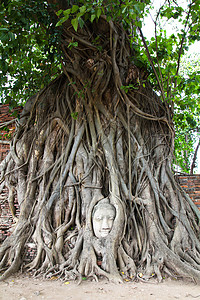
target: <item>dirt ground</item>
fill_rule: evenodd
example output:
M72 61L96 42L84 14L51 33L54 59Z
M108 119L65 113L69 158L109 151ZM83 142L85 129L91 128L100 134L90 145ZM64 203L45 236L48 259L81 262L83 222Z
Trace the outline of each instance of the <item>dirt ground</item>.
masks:
M118 284L110 283L105 280L98 282L84 281L79 285L73 282L63 282L56 280L46 280L33 278L26 275L16 275L0 283L0 300L38 300L42 299L49 300L72 300L70 299L79 300L119 300L135 300L133 299L142 300L160 300L179 299L181 300L186 299L188 300L193 299L200 299L200 285L197 285L191 282L185 282L178 280L165 279L164 282L158 284L156 281L146 283L140 282L126 282L122 284Z

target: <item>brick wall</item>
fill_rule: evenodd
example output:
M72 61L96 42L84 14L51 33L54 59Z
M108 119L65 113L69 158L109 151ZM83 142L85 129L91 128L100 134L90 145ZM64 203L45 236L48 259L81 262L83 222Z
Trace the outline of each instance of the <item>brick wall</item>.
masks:
M181 186L190 197L200 210L200 175L180 175L182 176L177 176L179 182Z
M6 156L10 149L10 140L11 140L15 130L15 119L22 109L21 107L17 107L13 110L10 111L9 108L9 104L0 104L0 161L2 161ZM13 123L12 121L13 119Z
M9 104L0 104L0 162L4 159L10 150L10 140L11 140L15 130L15 120L14 120L22 109L21 107L18 107L11 111L9 109ZM12 215L10 211L8 200L8 191L5 187L0 195L0 243L4 241L7 236L11 234L12 228L15 222L14 221ZM15 197L14 205L15 207L16 212L16 216L20 215L19 214L19 207L17 199L17 197Z
M7 155L10 150L10 142L8 141L4 141L0 140L0 161L2 161Z
M13 217L10 211L8 200L8 192L7 188L4 188L0 196L0 243L4 241L6 237L10 235L12 230L12 226L13 226L15 222L14 223ZM15 210L16 217L17 216L19 216L19 207L16 195L15 196L14 204Z

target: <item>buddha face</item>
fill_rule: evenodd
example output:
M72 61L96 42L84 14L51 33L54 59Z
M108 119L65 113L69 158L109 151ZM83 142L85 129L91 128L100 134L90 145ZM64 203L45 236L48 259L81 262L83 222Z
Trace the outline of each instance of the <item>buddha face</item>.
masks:
M115 217L115 210L114 206L108 203L104 203L97 205L95 212L94 210L93 219L93 227L94 233L97 238L102 238L107 236L110 232L112 228Z

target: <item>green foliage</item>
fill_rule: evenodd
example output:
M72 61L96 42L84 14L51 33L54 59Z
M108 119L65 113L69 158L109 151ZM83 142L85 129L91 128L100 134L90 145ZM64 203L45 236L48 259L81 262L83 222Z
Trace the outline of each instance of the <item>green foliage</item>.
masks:
M71 23L75 31L77 31L79 26L82 28L87 20L90 20L91 24L95 19L99 19L99 18L103 12L104 14L104 9L102 1L99 1L96 5L90 1L83 1L84 5L83 5L79 7L78 5L74 5L66 10L60 10L57 12L57 16L62 18L57 22L56 26L60 26L70 18L71 18ZM80 1L81 5L82 1Z
M199 57L185 56L188 50L190 45L199 40L200 22L198 17L200 10L200 0L192 1L186 1L184 3L180 1L163 1L163 5L159 7L153 17L154 23L154 31L149 40L146 40L146 49L140 39L136 48L140 47L134 60L148 69L149 73L149 79L154 89L161 95L163 100L169 103L172 112L174 116L174 121L176 134L175 143L175 164L179 165L181 171L186 172L190 171L191 160L194 152L194 144L198 138L199 126L199 110L200 98L199 100L200 72ZM147 54L147 47L150 55L150 59Z
M177 93L174 120L176 133L175 146L175 151L176 161L181 168L185 173L190 171L191 160L193 156L194 150L194 146L195 142L199 139L200 129L200 99L199 95L200 89L200 55L189 55L185 56L182 62L180 70L180 75L181 81L177 89Z
M127 0L122 3L118 0L113 2L109 0L105 2L101 0L99 1L93 1L85 0L87 1L80 0L70 8L66 10L59 10L56 15L61 19L57 22L56 26L60 26L70 18L73 27L76 32L79 25L81 28L84 26L85 22L89 20L92 24L96 19L97 21L102 14L106 16L107 21L113 20L114 21L121 22L127 28L134 24L134 28L132 28L136 34L136 27L142 27L142 23L140 19L143 16L146 5L150 3L150 0L147 0L140 2L136 0Z
M41 1L19 1L3 1L0 10L0 82L1 102L9 103L13 106L16 106L18 102L22 103L23 101L43 87L59 72L60 56L58 49L58 45L60 36L60 32L58 28L55 28L55 21L50 18L46 3Z
M78 116L78 112L74 112L72 113L71 114L72 118L75 120L77 120Z
M56 11L56 7L51 6L46 2L39 0L32 1L28 0L24 1L20 0L3 0L0 9L0 80L1 102L9 103L13 107L19 103L23 103L27 98L42 88L60 72L60 55L59 44L62 24L69 19L75 31L84 26L85 22L94 22L98 20L102 14L107 16L107 21L112 20L123 23L126 28L134 24L134 30L136 33L136 26L142 26L140 19L143 15L145 6L151 1L147 0L141 3L135 0L130 1L126 0L122 5L120 1L96 1L82 0L78 1L66 10L57 10L58 20L50 10ZM77 41L71 41L68 46L70 48L79 46ZM102 46L98 45L98 41L94 41L101 52Z

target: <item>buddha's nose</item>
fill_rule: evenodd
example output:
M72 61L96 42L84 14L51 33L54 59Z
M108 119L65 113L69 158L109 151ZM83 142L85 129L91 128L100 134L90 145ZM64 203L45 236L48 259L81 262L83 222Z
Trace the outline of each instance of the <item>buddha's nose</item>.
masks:
M102 229L105 229L103 230L108 229L106 230L110 229L109 224L107 218L103 218L102 227Z

